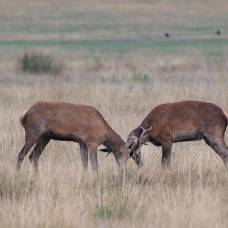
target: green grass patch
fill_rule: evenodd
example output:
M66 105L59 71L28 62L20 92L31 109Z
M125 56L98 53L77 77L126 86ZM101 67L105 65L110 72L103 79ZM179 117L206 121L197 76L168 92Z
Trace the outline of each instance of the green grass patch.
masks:
M109 191L108 198L105 199L104 203L96 207L95 212L95 217L101 219L106 219L115 218L122 219L129 215L128 204L128 197L126 189L122 188L118 189L118 188L114 190Z
M95 215L97 218L104 219L109 219L113 217L120 219L128 215L129 213L128 214L127 204L125 203L117 203L119 204L111 205L107 205L97 206L95 211Z
M98 206L96 209L96 210L95 214L97 218L106 219L111 218L113 214L113 209L111 207L107 206Z
M132 79L133 79L134 82L141 83L146 83L150 82L150 79L148 74L139 74L141 73L133 75Z
M140 39L136 40L132 39L126 40L64 40L26 40L0 41L0 49L7 49L7 52L11 51L15 51L15 49L21 50L25 50L29 51L29 49L36 48L49 49L60 50L68 52L83 51L91 54L96 52L107 53L111 52L120 54L133 51L143 51L143 53L163 54L172 53L172 54L179 53L189 53L189 51L195 50L200 51L203 55L208 56L212 56L222 54L227 50L228 40L226 39L215 38L207 39L170 39L168 40L163 38L159 40L155 39L147 40ZM49 57L47 60L49 61Z
M19 58L19 66L22 71L26 73L41 74L48 74L55 75L60 74L63 70L63 64L59 61L56 60L52 57L51 56L40 53L24 53L24 55L23 56Z

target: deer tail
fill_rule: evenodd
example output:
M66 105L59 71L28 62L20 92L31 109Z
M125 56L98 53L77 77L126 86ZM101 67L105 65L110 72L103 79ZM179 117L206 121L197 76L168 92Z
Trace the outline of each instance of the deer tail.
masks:
M27 110L25 110L20 117L20 122L23 127L24 125L24 119L27 112Z
M223 110L223 112L228 122L228 113Z

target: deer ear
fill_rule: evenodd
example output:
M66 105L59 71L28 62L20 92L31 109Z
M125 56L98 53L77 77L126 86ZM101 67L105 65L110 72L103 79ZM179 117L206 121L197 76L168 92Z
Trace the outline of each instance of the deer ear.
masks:
M98 150L102 152L107 152L108 153L113 152L109 149L107 148L103 148Z
M132 144L134 144L132 143L130 144L128 144L126 145L128 149L130 149Z
M103 152L107 152L110 151L106 148L101 148L103 149L99 149L99 151Z
M129 150L131 147L135 142L130 141L132 140L128 140L126 144L126 145L128 148Z

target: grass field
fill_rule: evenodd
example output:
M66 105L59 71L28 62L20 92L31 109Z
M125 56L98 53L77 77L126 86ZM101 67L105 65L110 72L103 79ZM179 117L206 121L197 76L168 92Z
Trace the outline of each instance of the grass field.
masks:
M14 0L9 0L6 5L4 1L1 1L0 18L1 31L0 32L0 50L9 47L9 52L14 53L15 48L21 50L32 48L49 48L67 52L71 51L75 52L80 51L92 53L110 51L120 53L133 50L140 50L159 53L174 52L176 51L181 52L186 49L200 49L203 54L218 54L226 49L228 42L227 5L225 0L213 1L189 1L191 2L177 0L147 1L131 1L127 0L123 1L76 1L68 0L64 2L57 0L51 2L42 0L38 2L23 0L18 3ZM214 35L219 28L222 33L221 38ZM168 41L164 36L164 32L169 32L171 37Z
M44 151L39 162L39 173L35 175L27 157L19 174L16 170L17 156L24 142L24 131L19 122L19 118L22 112L38 100L59 100L95 106L115 130L125 139L130 131L137 126L152 108L161 103L190 99L194 99L214 102L228 112L228 64L227 60L228 28L227 4L225 0L213 1L181 1L177 0L147 1L75 1L25 1L0 1L0 124L1 128L0 141L0 227L102 227L139 227L143 228L154 227L228 227L228 176L221 160L203 141L174 144L171 170L160 169L161 149L151 145L143 147L142 152L145 166L139 171L131 159L127 164L126 177L122 187L117 182L117 167L112 156L106 157L99 153L99 164L100 184L90 170L84 174L81 164L78 145L68 142L51 142ZM25 51L36 51L48 54L63 62L65 71L60 75L47 75L26 74L19 70L18 61ZM221 37L214 34L218 28L222 31ZM164 36L164 32L170 32L171 36L168 40Z

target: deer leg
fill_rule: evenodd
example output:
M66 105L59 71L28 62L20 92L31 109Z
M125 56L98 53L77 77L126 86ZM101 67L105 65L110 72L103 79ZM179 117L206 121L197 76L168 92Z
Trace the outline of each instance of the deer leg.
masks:
M80 143L80 151L82 163L84 170L87 170L88 166L88 151L86 145L84 143Z
M21 150L18 156L17 169L18 171L21 167L21 165L26 155L30 150L35 143L36 141L37 140L33 137L26 136L25 144Z
M170 142L165 142L167 143L163 143L162 146L162 155L161 166L164 168L169 168L171 165L171 153L172 143Z
M97 154L97 150L98 146L95 144L88 144L87 146L88 150L91 163L92 167L93 170L97 172L98 172L98 167Z
M38 161L41 154L48 143L49 143L50 139L41 137L36 143L36 145L32 152L31 153L29 157L31 163L34 167L37 172L38 170Z
M204 139L207 145L209 145L220 157L223 161L226 167L228 166L228 148L226 144L225 143L224 138L217 138L213 136L208 135L204 137Z
M123 181L125 176L126 170L126 161L123 160L118 158L115 154L114 154L116 162L117 162L119 169L118 171L119 175L118 174L120 182L122 184Z

